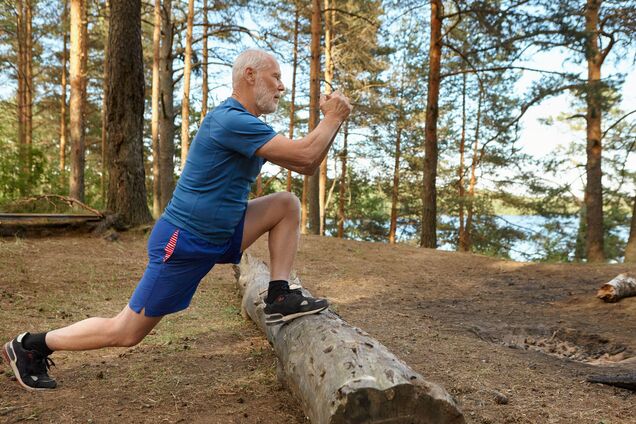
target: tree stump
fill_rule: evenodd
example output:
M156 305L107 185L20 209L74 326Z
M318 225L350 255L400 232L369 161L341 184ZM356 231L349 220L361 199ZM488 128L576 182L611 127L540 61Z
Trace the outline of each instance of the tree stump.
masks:
M384 346L365 332L348 324L331 311L299 318L281 326L266 326L262 298L266 293L269 280L269 270L263 262L245 253L239 266L235 268L238 285L242 295L242 314L252 319L265 334L273 347L279 361L279 373L285 384L301 402L303 410L313 424L360 423L457 424L465 422L462 414L453 398L439 385L427 381L394 355ZM292 283L300 285L300 281L296 278Z
M625 297L636 296L636 278L632 275L628 273L619 274L619 275L607 283L606 283L597 291L597 297L598 297L606 302L616 302Z

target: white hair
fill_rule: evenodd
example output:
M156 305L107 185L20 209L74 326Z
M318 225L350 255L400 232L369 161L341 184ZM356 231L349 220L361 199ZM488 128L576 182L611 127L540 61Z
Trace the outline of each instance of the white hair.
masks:
M272 55L262 50L256 49L249 49L242 52L235 60L232 69L232 80L233 86L237 86L243 76L245 69L250 68L257 70L264 68L267 59L270 58L275 59Z

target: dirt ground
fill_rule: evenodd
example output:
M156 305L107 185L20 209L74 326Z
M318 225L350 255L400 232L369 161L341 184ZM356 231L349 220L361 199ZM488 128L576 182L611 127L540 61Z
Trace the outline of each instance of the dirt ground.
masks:
M589 375L636 372L636 297L608 305L593 297L598 287L621 272L636 269L625 265L531 264L497 260L475 255L308 236L303 236L296 266L302 282L313 294L328 297L344 320L367 331L426 378L443 386L457 399L469 423L635 423L636 394L627 390L585 382ZM57 365L50 371L60 384L55 392L33 393L20 389L6 364L0 365L0 422L107 423L113 422L276 423L307 423L298 403L276 380L276 357L256 326L242 319L232 268L227 265L216 267L204 280L189 309L164 319L139 346L77 353L59 351L52 356ZM117 242L89 236L75 236L0 240L0 338L3 342L23 331L40 331L66 325L90 316L111 316L122 310L145 267L145 234L123 234ZM266 259L266 243L262 239L251 250L256 256Z

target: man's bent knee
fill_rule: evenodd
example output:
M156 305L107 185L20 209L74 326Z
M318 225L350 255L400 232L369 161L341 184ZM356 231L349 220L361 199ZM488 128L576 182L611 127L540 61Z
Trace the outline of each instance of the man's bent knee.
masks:
M292 193L288 192L280 192L278 195L280 196L282 203L284 201L285 209L291 213L298 214L300 213L301 207L300 201L296 195Z

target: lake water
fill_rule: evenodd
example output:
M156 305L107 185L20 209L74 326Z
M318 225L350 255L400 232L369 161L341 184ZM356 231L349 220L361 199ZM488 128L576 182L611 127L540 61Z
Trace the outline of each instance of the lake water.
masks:
M578 217L547 218L535 215L504 215L495 217L497 226L505 226L513 228L525 234L527 239L514 239L508 247L511 259L518 261L532 261L544 256L545 248L540 241L535 241L532 236L545 242L549 241L554 247L569 250L565 247L566 243L572 244L578 231L579 221ZM363 239L379 241L386 241L386 237L379 234L388 234L389 222L382 225L376 225L377 238L355 233L355 229L361 227L362 223L349 220L347 224L349 238L360 240ZM454 244L441 242L445 237L443 227L456 229L458 225L458 217L442 216L438 230L438 237L439 249L451 251L456 250ZM416 244L419 237L417 228L413 225L403 223L398 225L396 236L398 242ZM629 226L626 221L625 225L613 228L611 232L625 243L629 235ZM335 235L335 230L333 221L327 220L327 235ZM550 230L546 229L546 223L557 227ZM571 249L570 258L574 255L573 249Z

